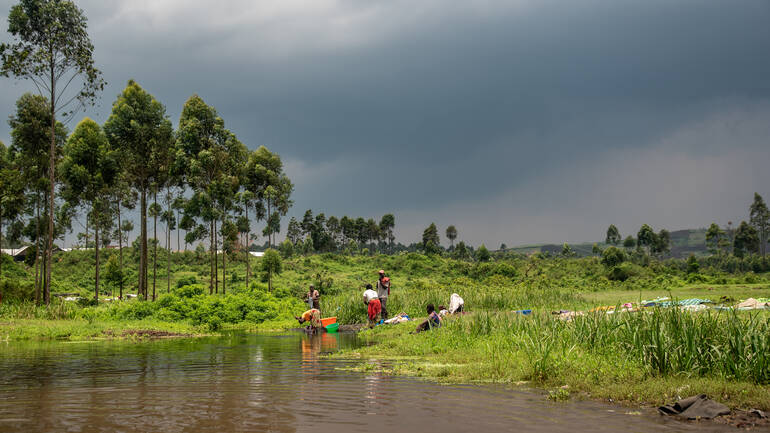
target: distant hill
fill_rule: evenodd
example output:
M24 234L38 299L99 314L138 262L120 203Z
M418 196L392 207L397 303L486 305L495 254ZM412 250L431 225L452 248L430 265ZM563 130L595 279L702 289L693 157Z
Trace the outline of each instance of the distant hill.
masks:
M699 229L690 229L673 231L670 233L671 237L671 250L670 255L674 257L685 258L692 254L699 255L703 255L708 253L705 242L705 238L706 228ZM523 254L528 254L536 252L548 252L552 254L560 254L564 245L558 244L534 244L530 245L524 245L511 248L507 250ZM571 249L581 256L591 255L592 251L593 243L589 242L588 243L570 244ZM609 246L602 241L596 243L603 249Z

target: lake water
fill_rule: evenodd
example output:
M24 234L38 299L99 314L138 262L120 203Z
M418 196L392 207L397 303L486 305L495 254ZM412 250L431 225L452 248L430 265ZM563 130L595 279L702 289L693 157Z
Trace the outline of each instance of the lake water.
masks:
M514 432L660 432L736 430L732 427L683 423L661 417L648 410L636 415L629 409L592 402L549 402L539 393L494 386L447 386L407 378L347 371L350 361L325 359L321 354L359 345L354 334L326 334L312 338L301 333L283 336L238 334L223 337L160 340L136 343L123 341L79 343L0 343L0 432L336 432Z

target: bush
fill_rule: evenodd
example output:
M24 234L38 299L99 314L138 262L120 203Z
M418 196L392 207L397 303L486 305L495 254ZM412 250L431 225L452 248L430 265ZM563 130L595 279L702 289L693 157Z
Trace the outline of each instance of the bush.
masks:
M174 293L178 296L182 298L191 298L205 294L205 289L203 285L199 284L190 285L184 286L175 290Z
M693 254L690 254L687 260L687 273L690 274L696 273L700 270L700 266L696 258Z
M601 263L610 268L618 265L626 261L626 255L624 251L620 249L613 246L610 246L601 253Z
M177 288L181 288L185 286L194 285L198 283L197 277L193 276L188 276L186 277L180 278L177 282Z
M31 283L26 283L13 279L2 278L0 281L0 301L7 303L14 303L30 301L34 300L34 285Z
M638 267L630 263L625 262L613 267L607 276L608 279L614 281L625 281L632 277L636 276L640 274Z

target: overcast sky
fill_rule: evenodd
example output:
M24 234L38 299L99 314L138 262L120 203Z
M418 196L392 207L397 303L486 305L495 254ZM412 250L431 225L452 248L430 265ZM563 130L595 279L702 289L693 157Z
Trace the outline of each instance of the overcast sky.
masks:
M436 222L442 237L447 224L457 225L460 240L490 246L601 240L608 225L614 222L625 236L646 223L671 230L744 220L755 190L770 199L770 3L766 0L506 0L392 0L225 0L217 2L190 0L77 1L88 17L96 61L108 83L99 105L86 113L102 123L116 97L131 77L163 102L175 126L184 101L194 92L216 108L228 126L251 149L264 145L280 154L295 186L293 215L300 216L309 208L327 215L376 217L394 212L399 242L417 241L426 225ZM0 118L6 119L28 84L0 78ZM16 1L0 0L3 30L7 29L7 12ZM0 140L10 144L8 124L0 123Z

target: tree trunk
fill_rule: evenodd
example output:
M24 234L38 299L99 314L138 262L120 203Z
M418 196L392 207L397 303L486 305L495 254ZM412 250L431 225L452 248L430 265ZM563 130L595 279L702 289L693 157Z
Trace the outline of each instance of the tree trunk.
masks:
M270 227L271 208L270 204L270 200L268 197L267 204L267 224L268 244L268 248L272 248L272 244L271 237L272 227Z
M213 220L210 224L210 252L211 256L210 263L210 295L214 294L213 293L214 283L214 261L216 260L214 242L214 237Z
M95 260L96 264L95 269L95 300L98 301L99 291L99 270L100 266L99 247L99 241L98 214L94 214L95 223L94 227L95 239Z
M177 209L176 216L177 242L177 251L181 251L180 242L180 223L181 221L179 217L179 212Z
M147 257L147 228L146 219L147 215L146 202L146 189L143 185L141 188L141 196L140 201L141 211L140 248L139 284L138 294L141 294L146 301L147 299L147 266L148 262Z
M120 210L121 205L120 200L118 200L117 207L118 224L119 246L119 257L120 273L121 279L119 283L119 299L123 300L122 299L123 293L123 263L122 240L121 213Z
M56 124L55 115L56 98L55 87L55 68L54 59L52 55L50 62L50 79L51 77L50 94L51 134L49 152L49 196L48 231L47 236L48 238L45 258L46 262L46 267L45 271L46 277L44 283L44 301L46 305L50 305L51 262L53 248L54 228L54 212L55 186L56 138L55 128Z
M245 241L246 249L246 288L249 289L250 271L250 255L249 233L247 230L246 237L246 243ZM245 208L245 215L248 222L248 202Z
M213 225L214 229L213 233L214 245L214 282L215 294L218 294L218 254L218 246L217 227L216 220L214 220Z
M223 263L222 261L223 267L223 285L222 283L223 291L223 295L226 294L226 250L224 233L222 238L223 242ZM225 218L224 216L225 214L223 210L223 216L222 227L224 230L225 224Z
M154 199L153 203L155 211L154 214L154 245L153 268L153 287L152 300L155 301L156 299L156 283L157 261L157 246L158 242L157 237L157 189L154 193Z
M36 220L36 228L35 251L35 301L36 305L41 305L41 292L40 269L40 256L41 252L40 243L40 195L38 192L35 206Z
M171 251L170 247L171 237L170 223L167 223L167 237L166 235L168 255L167 260L167 293L170 293L170 275L171 255ZM169 211L170 214L170 208Z

